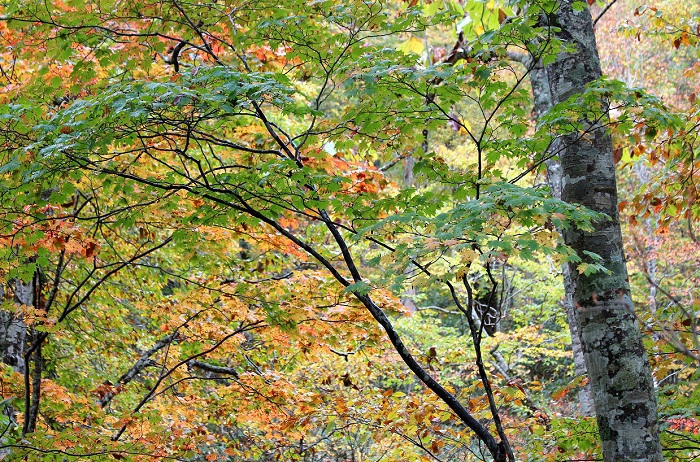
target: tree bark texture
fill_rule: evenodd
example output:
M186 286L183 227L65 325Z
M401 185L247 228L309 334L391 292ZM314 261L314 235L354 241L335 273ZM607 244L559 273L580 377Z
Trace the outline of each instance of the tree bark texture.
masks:
M0 352L3 362L13 367L16 372L24 373L24 350L26 342L27 327L21 316L15 316L12 312L2 311L0 314ZM33 306L34 292L32 284L25 284L18 280L14 281L14 300L19 303L25 305ZM4 296L4 288L0 288L0 296Z
M573 298L574 294L574 284L569 266L563 264L562 269L565 293L564 304L570 331L575 372L577 376L587 376L587 371L577 323L575 317ZM536 64L532 69L529 76L533 94L535 114L537 118L546 113L552 107L552 102L546 70L540 64ZM547 182L553 197L561 200L561 183L562 179L561 166L558 159L551 158L545 161ZM579 411L582 416L595 416L595 410L590 382L586 383L578 392L579 406ZM557 229L562 236L563 230Z
M603 258L600 263L609 271L584 275L571 266L574 312L592 388L605 461L613 462L632 461L654 462L663 460L659 436L659 429L652 375L631 300L617 207L617 193L611 136L603 126L594 121L581 120L588 135L581 137L577 132L563 138L560 153L562 173L562 200L583 205L595 211L607 214L610 220L598 222L593 233L571 228L564 233L565 240L585 262L594 262L583 251L593 252ZM549 18L558 38L576 47L574 52L560 54L555 62L545 67L553 105L585 91L585 85L601 77L601 71L590 13L588 9L577 11L573 8L574 0L562 0L556 13Z

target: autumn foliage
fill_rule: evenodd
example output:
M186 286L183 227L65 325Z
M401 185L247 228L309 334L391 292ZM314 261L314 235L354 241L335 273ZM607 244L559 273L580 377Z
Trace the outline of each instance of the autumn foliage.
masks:
M596 23L607 73L626 82L604 79L579 100L564 104L535 124L526 69L512 61L513 53L527 52L546 62L565 49L537 18L548 13L548 2L210 1L30 1L0 2L0 275L2 302L0 459L12 460L385 461L483 460L506 447L521 460L594 460L601 453L594 419L577 414L577 393L588 380L573 373L559 267L570 262L584 275L602 270L594 255L578 256L562 242L556 230L574 226L589 230L606 217L552 197L544 182L546 156L560 134L578 130L571 118L583 101L601 118L601 97L614 102L609 127L614 136L631 279L657 383L667 455L681 460L698 456L699 277L697 136L700 119L698 95L698 9L675 13L672 0L654 8L615 6ZM648 60L621 55L630 42L650 43ZM661 62L679 88L671 90L656 68Z

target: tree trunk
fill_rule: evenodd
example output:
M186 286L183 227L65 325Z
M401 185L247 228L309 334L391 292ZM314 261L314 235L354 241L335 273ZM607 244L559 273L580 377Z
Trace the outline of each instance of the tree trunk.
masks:
M593 262L584 252L592 252L602 257L601 264L607 268L608 273L579 274L576 267L571 268L574 310L593 393L605 461L662 461L654 387L650 367L633 310L628 281L617 207L617 195L611 136L602 125L583 119L583 124L589 135L581 138L578 132L563 138L560 159L562 170L562 199L567 202L581 204L593 210L607 214L611 219L597 223L594 232L584 232L578 229L568 230L564 234L566 243L574 249L585 262ZM553 105L585 90L585 85L602 76L589 9L574 11L574 0L561 0L559 9L551 18L553 26L560 29L556 34L559 39L575 46L576 52L560 54L555 62L545 68Z
M587 372L578 327L575 317L573 300L574 294L574 284L569 266L565 264L562 269L565 293L564 304L570 331L575 372L577 376L586 376ZM531 71L529 76L533 93L535 114L538 119L551 108L552 103L546 69L538 64ZM561 199L561 184L562 180L561 165L557 159L548 159L546 163L546 170L547 182L553 197ZM582 416L591 416L595 415L595 410L590 383L586 383L580 390L578 394L579 404L579 411ZM559 233L563 235L563 230L557 229Z
M11 366L17 372L24 373L24 349L26 341L27 327L21 316L16 316L12 313L7 311L0 311L0 353L2 362ZM29 306L33 305L34 293L32 284L25 284L18 280L14 281L14 300L18 303ZM5 288L0 284L0 298L4 298Z

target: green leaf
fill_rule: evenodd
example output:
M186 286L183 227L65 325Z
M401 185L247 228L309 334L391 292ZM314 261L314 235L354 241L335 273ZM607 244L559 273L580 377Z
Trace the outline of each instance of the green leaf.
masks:
M345 287L344 291L347 293L351 293L359 295L367 295L374 288L367 283L363 281L359 281Z

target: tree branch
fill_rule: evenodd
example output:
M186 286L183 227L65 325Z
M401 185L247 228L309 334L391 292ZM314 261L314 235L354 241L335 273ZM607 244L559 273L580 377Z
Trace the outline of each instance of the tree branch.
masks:
M124 386L130 382L146 368L156 364L150 357L160 350L179 338L179 332L176 331L171 334L159 340L148 350L143 353L132 367L118 379L116 387L111 387L99 400L100 407L106 407L119 392L120 388Z
M597 23L602 17L618 0L611 0L602 10L599 14L593 21L593 25L594 27Z
M188 366L200 369L209 372L217 374L233 376L236 380L239 376L238 372L234 369L229 367L225 367L213 365L196 360L192 360L187 362Z

